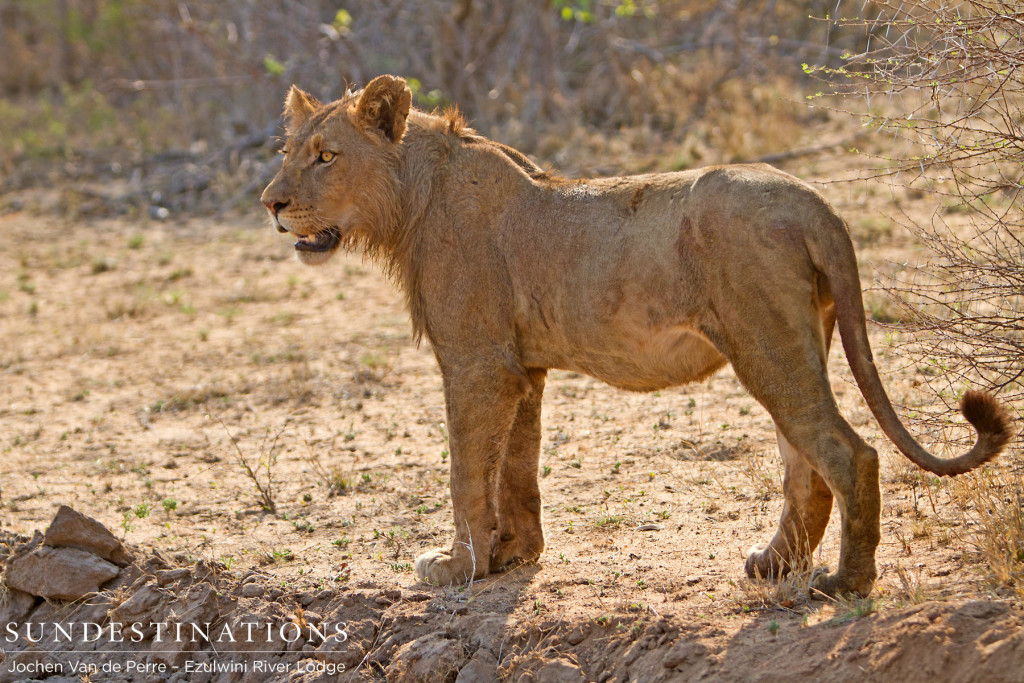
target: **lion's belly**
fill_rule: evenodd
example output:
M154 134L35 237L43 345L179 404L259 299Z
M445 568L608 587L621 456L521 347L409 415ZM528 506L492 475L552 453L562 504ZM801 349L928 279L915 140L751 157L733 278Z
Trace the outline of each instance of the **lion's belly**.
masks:
M579 372L592 376L618 388L636 391L652 391L703 380L725 365L726 359L700 334L688 327L679 325L657 329L634 329L627 334L594 336L576 343L569 342L545 349L543 344L527 349L523 359L527 367L549 367Z

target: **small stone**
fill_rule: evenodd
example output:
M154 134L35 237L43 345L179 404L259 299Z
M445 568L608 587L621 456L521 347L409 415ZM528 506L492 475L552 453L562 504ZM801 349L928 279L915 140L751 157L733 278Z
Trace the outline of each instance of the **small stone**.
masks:
M569 632L565 640L572 646L578 645L586 639L588 633L580 626L575 626Z
M331 600L335 594L333 590L329 589L324 589L319 592L316 596L316 600L321 602L325 602Z
M275 588L269 591L267 595L270 600L275 601L281 597L285 593L280 589Z
M187 568L178 568L178 569L159 571L155 574L157 582L160 586L165 586L176 581L187 578L191 576L191 570Z
M256 583L249 583L242 586L240 593L242 597L250 598L261 597L264 593L264 588L260 585Z
M116 566L91 553L71 547L56 548L41 546L27 554L15 556L8 564L6 572L6 582L8 586L40 597L63 600L76 600L92 593L98 592L101 585L117 576L119 571Z

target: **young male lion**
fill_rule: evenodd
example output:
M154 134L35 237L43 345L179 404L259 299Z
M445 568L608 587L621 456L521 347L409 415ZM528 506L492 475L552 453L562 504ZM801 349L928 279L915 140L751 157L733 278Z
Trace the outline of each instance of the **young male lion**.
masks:
M292 233L301 262L321 265L339 248L360 248L382 261L404 291L416 339L427 336L442 372L450 437L455 539L451 548L423 553L415 562L418 576L439 585L466 581L518 562L536 560L544 548L538 480L541 399L548 368L582 372L627 390L650 391L703 380L727 363L775 422L785 468L784 505L778 530L768 545L752 548L745 566L748 575L777 576L808 559L823 535L835 495L842 517L841 554L836 572L815 576L814 587L824 593L869 593L876 577L874 554L880 538L878 456L839 414L827 376L826 359L836 321L856 381L883 431L910 460L934 474L955 476L997 456L1012 435L1008 413L986 393L964 393L961 411L978 432L977 444L964 455L946 460L934 457L915 442L896 416L872 362L853 246L845 224L818 191L767 165L719 166L685 172L573 181L544 173L519 152L474 133L457 114L426 113L411 107L411 92L402 78L379 76L361 90L324 105L293 85L285 102L287 140L282 168L261 197L278 229Z

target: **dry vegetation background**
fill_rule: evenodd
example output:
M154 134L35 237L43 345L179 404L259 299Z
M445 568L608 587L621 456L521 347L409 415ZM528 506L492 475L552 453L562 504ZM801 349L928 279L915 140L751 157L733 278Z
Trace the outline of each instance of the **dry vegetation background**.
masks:
M85 193L117 198L121 212L150 205L191 208L209 195L248 208L252 193L272 170L262 164L274 149L282 91L297 82L325 99L383 72L409 76L420 107L459 104L479 129L571 172L623 170L606 133L624 131L623 152L639 151L651 158L624 164L634 169L651 164L678 168L709 161L752 158L783 149L812 114L790 104L802 62L839 66L841 53L863 44L863 31L844 32L833 23L816 20L834 10L828 2L567 2L334 2L312 1L181 2L166 0L71 0L36 2L5 0L0 6L5 61L0 67L0 86L5 94L0 121L6 133L0 157L7 189L38 183L42 176L105 178L116 186Z
M281 99L292 82L328 99L383 72L407 76L421 108L458 104L475 128L571 176L670 170L761 159L817 183L850 221L859 252L878 364L913 433L946 455L960 448L966 432L948 409L967 385L990 387L1022 417L1024 251L1021 241L1023 15L1009 2L926 0L895 5L777 0L652 2L611 0L362 2L106 0L0 0L0 432L0 549L44 526L63 502L99 519L146 553L160 551L176 567L214 566L225 594L255 610L256 599L284 604L317 591L338 591L332 608L354 621L358 676L397 676L395 652L444 621L462 664L483 652L469 619L499 615L495 671L510 678L535 676L547 665L641 681L681 672L737 677L773 655L773 675L806 676L820 659L857 680L865 668L912 680L936 673L913 662L927 656L964 681L1009 650L1007 680L1024 665L1024 649L994 647L1020 630L1024 551L1020 446L989 468L955 480L938 480L910 467L880 435L836 350L830 362L838 400L856 429L883 453L882 574L873 601L808 603L798 579L774 588L742 577L742 551L771 534L781 508L780 468L770 419L727 371L704 384L649 396L626 394L571 373L552 373L545 402L542 481L548 548L541 564L458 591L437 591L414 581L410 561L423 549L449 542L448 451L439 378L428 348L414 348L399 298L373 267L354 256L321 270L302 269L260 214L257 195L276 170ZM959 656L937 655L920 622L960 624L943 632ZM838 533L831 527L818 559L836 562ZM804 657L776 657L798 639L808 639ZM242 582L265 586L260 596L240 598ZM103 597L116 606L128 586Z

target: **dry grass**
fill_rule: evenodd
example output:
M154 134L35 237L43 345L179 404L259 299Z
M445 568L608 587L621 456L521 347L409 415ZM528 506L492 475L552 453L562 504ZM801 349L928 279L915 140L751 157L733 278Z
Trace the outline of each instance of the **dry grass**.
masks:
M955 480L952 487L954 498L971 530L963 538L976 550L995 585L1011 589L1020 597L1024 597L1024 465L1019 454L1002 464L984 468Z
M274 465L276 465L278 456L277 452L279 439L284 431L284 427L273 433L268 429L255 465L250 463L250 459L245 456L237 440L222 420L218 418L218 422L224 429L234 449L239 464L258 493L260 503L264 510L273 513L277 512L277 504L275 498Z
M895 596L898 601L905 602L911 604L919 604L927 599L928 595L922 579L920 569L914 572L897 563L894 569L894 571L899 582L899 587Z
M781 458L775 453L759 455L749 451L743 459L739 469L742 475L748 479L754 488L756 498L763 500L769 500L781 494L782 490L783 472Z
M741 591L736 597L742 611L780 609L805 612L813 610L812 593L810 587L815 572L812 567L801 567L789 572L782 579L774 580L756 578L740 583Z

